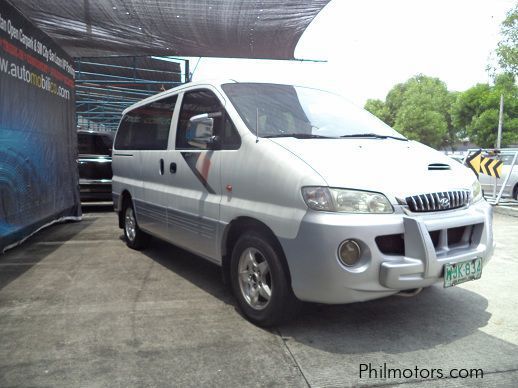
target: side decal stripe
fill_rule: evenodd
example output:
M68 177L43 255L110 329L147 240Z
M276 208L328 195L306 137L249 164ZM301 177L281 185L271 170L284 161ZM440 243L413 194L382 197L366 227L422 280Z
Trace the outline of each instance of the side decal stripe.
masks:
M207 158L207 156L200 152L199 153L189 152L181 152L182 156L193 173L206 189L210 194L216 194L215 190L211 187L207 181L207 179L210 169L210 160L206 159L203 164L203 173L198 170L197 167L198 160L202 157Z

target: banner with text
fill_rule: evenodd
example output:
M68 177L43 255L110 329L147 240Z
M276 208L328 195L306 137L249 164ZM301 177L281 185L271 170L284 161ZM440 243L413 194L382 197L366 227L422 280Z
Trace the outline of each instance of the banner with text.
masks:
M33 26L30 22L5 0L0 0L0 252L22 240L43 226L62 219L80 217L80 206L76 158L77 152L77 135L75 125L74 71L71 58L41 31Z

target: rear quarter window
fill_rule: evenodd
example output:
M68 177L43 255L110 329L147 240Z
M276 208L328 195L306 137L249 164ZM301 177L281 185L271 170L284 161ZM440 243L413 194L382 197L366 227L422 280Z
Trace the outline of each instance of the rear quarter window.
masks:
M166 150L167 148L172 116L177 99L177 95L156 101L135 109L129 112L123 117L119 126L115 143L115 148L121 150Z

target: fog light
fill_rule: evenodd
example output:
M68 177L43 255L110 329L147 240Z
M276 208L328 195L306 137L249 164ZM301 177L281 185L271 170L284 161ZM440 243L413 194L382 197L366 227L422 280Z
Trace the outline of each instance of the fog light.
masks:
M338 252L339 252L339 259L344 265L351 266L355 265L359 261L361 253L360 247L356 241L352 240L345 240L340 244Z

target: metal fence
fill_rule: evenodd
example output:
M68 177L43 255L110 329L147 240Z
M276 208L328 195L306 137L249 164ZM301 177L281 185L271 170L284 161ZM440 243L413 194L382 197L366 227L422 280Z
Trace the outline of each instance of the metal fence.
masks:
M484 156L499 160L505 161L504 166L509 166L509 169L505 168L504 172L500 178L479 175L479 182L480 180L483 188L489 188L490 190L484 190L484 195L489 202L494 205L503 204L516 203L518 199L518 148L508 148L504 149L469 149L464 157L464 164L470 155L481 150Z
M116 131L123 110L133 104L147 97L187 82L189 78L189 64L187 60L168 57L105 57L101 58L79 58L75 59L76 73L76 107L77 127L82 130L105 131Z

